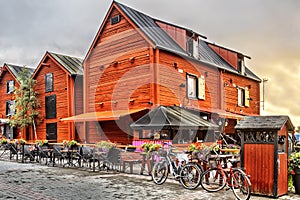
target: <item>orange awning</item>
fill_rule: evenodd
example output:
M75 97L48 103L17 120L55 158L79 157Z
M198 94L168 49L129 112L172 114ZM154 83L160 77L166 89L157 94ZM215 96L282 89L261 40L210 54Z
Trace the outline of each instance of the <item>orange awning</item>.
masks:
M147 109L145 108L141 109L123 110L104 111L102 112L95 112L85 113L78 115L61 119L60 121L67 122L75 122L94 121L102 121L119 120L120 118L121 117L145 110Z

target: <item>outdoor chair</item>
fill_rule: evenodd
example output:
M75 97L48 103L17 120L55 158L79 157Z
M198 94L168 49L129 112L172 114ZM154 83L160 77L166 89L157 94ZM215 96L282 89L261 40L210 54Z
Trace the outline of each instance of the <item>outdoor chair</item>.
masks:
M42 164L43 164L47 165L49 160L51 157L48 150L49 147L47 146L37 146L38 152L39 163Z
M28 158L30 162L35 161L35 151L31 149L31 146L29 145L23 145L25 146L21 147L22 161L22 162L26 162L26 161Z
M107 159L108 160L104 161L104 165L108 167L108 169L116 170L121 171L121 165L120 154L121 150L117 148L112 148L108 151L107 155Z
M67 157L66 154L61 152L63 150L62 146L54 145L53 148L53 159L52 157L53 166L55 166L55 164L63 166L64 165L64 161L65 161Z
M100 163L99 159L96 159L95 155L94 157L94 149L90 148L92 147L86 146L82 146L81 149L81 163L82 167L92 168L90 167L92 167L92 163L97 162L99 167Z
M14 159L18 161L20 151L19 153L19 151L17 145L13 144L8 144L8 146L10 153L9 158L10 160Z

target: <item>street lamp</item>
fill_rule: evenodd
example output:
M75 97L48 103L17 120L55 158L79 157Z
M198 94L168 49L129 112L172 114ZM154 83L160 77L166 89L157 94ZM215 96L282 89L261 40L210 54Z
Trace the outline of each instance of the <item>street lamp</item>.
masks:
M267 78L263 78L262 82L263 86L263 100L261 102L263 103L262 108L264 110L265 96L265 82L269 81L268 80Z

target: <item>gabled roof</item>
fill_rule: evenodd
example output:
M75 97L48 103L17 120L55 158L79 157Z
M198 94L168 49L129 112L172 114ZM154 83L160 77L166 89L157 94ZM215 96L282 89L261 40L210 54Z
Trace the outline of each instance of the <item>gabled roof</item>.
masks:
M47 52L61 65L72 75L83 75L83 69L82 65L83 61L81 58L78 58L70 56L59 54L51 52Z
M180 47L178 43L169 36L155 21L158 21L178 27L178 26L164 21L155 19L149 16L134 9L117 2L113 1L134 23L153 43L156 46L154 47L187 57L196 61L206 63L214 66L215 67L229 71L233 73L241 74L225 60L219 55L212 50L207 44L208 43L200 39L200 60L194 58L188 55L187 51ZM250 69L246 67L246 77L253 79L257 81L261 81L261 79L253 73ZM189 32L194 32L191 30L186 28L180 27L184 29ZM200 34L196 34L202 37Z
M21 69L25 67L28 71L28 73L29 71L28 76L31 76L33 73L34 72L34 68L32 68L25 66L20 66L6 63L3 65L7 67L7 68L17 81L19 77L19 72L23 70Z
M139 129L145 129L149 128L150 129L155 128L153 129L174 128L181 128L198 129L202 130L217 129L218 126L210 122L203 119L198 115L183 108L174 106L159 106L145 115L135 122L130 125L130 127L136 130Z
M287 116L246 116L241 120L239 121L235 127L235 129L239 130L246 129L265 129L280 130L286 123L289 131L295 130L294 129L294 127L289 117Z

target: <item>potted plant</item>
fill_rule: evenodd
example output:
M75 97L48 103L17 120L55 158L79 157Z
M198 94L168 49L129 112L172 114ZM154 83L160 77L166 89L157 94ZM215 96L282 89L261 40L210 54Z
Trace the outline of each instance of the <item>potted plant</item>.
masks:
M300 152L293 152L289 157L288 167L289 177L288 176L289 187L290 189L293 185L294 186L296 194L300 194Z
M8 142L6 138L2 138L0 141L0 145L3 144L7 144Z

